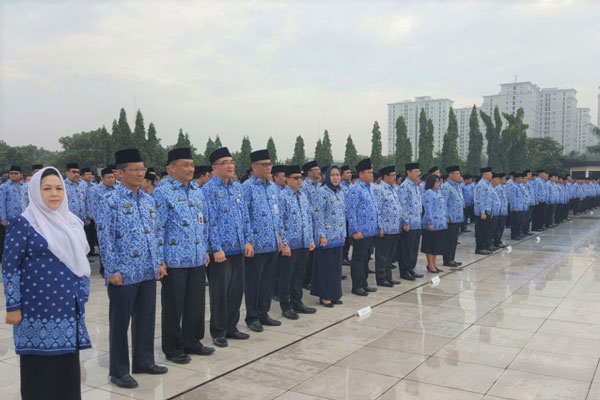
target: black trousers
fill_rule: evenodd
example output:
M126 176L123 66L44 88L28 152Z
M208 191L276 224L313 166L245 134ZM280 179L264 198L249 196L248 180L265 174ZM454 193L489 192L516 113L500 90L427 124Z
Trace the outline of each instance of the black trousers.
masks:
M307 286L311 283L312 279L312 274L314 259L313 260L314 254L314 252L310 252L308 257L307 264L305 269L305 273L303 281L303 286Z
M556 208L556 204L546 204L546 207L544 219L544 224L546 228L548 228L552 225L554 224L554 216Z
M84 225L84 229L86 236L87 241L90 248L90 254L95 254L95 246L98 244L97 239L96 226L94 220L91 220L90 224L86 225Z
M245 259L245 295L246 315L245 322L249 324L255 321L260 321L265 320L270 309L272 293L274 284L275 266L277 259L277 252L255 254L254 257Z
M482 216L476 216L475 226L476 251L487 250L492 244L490 239L491 223L492 217L486 214L487 216L485 220L480 217Z
M375 261L376 281L378 284L392 280L392 271L391 267L395 257L396 249L400 234L384 234L384 237L375 237Z
M464 209L464 222L463 222L461 227L461 231L465 231L469 222L469 221L473 222L473 210L474 206L472 205L470 206L466 206Z
M452 262L455 258L455 254L458 241L458 238L462 224L463 223L448 223L448 228L445 230L444 235L443 262L444 264Z
M522 218L522 226L521 231L524 235L530 233L530 230L534 208L535 206L531 205L525 213Z
M0 261L1 263L4 246L6 233L6 228L2 223L2 221L0 221Z
M20 362L21 398L24 400L81 400L81 384L79 351L62 355L20 355Z
M162 350L167 357L174 357L186 352L186 350L195 347L204 336L205 326L204 322L205 314L205 288L206 274L204 266L190 268L167 268L167 275L161 279L162 288L161 293L161 320Z
M397 258L399 262L399 269L401 274L405 274L415 269L417 262L419 251L419 247L421 235L421 229L410 230L401 232L398 244Z
M156 281L148 280L134 284L118 286L108 284L109 308L110 376L119 378L130 373L129 353L127 333L131 319L132 344L132 369L141 369L146 368L154 364L154 343L156 299Z
M358 240L353 240L353 249L351 261L351 268L352 288L353 290L367 287L368 285L367 279L368 275L368 266L370 255L370 249L374 242L375 237L369 237Z
M492 233L493 233L492 241L493 245L497 245L502 244L502 239L505 228L506 220L507 216L498 216L493 219L498 221L495 224L495 228ZM494 225L494 222L491 223Z
M571 208L573 212L573 215L577 215L579 211L579 202L580 204L579 198L573 198L575 199L571 199L572 205L571 203Z
M346 260L350 258L348 258L349 254L349 250L352 243L352 238L350 235L346 235L343 250L343 259ZM349 224L347 221L346 223L346 231L347 233L349 228Z
M544 227L546 208L546 204L544 203L540 203L535 206L534 205L533 216L532 230L537 231L541 230Z
M221 263L216 263L211 257L209 285L210 309L211 313L210 322L210 333L213 338L224 338L227 334L231 334L237 332L237 324L240 318L240 308L243 296L244 274L244 264L245 258L243 254L227 256L226 260Z
M275 263L274 271L274 275L273 282L274 282L273 286L272 295L273 297L278 296L279 291L278 290L278 284L280 275L281 257L281 253L278 253L276 257L277 259Z
M280 301L280 305L282 312L299 308L302 304L302 298L303 294L302 287L307 261L309 257L309 249L292 249L290 257L284 256L280 256L280 271L278 283L278 290Z
M521 236L523 229L523 219L525 216L526 212L516 211L511 211L511 222L512 220L511 229L511 238L515 238Z
M488 237L489 235L488 244L489 244L493 246L500 243L499 242L498 236L499 234L501 221L501 217L499 216L493 216L491 222Z

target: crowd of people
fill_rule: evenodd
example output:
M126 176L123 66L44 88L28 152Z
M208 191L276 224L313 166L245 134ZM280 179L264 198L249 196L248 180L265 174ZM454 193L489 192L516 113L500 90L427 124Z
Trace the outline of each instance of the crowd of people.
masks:
M26 183L20 166L11 166L6 182L0 185L0 248L8 324L14 325L14 343L21 360L21 392L24 399L80 399L79 351L92 346L85 324L85 305L89 295L90 257L99 248L100 272L105 280L109 300L110 382L125 389L139 386L132 373L165 374L169 369L154 362L156 282L161 281L161 345L166 358L175 364L189 364L192 355L209 356L216 350L204 344L205 290L208 284L210 303L210 336L215 347L226 348L229 340L248 340L249 334L238 329L241 304L245 301L245 323L253 333L282 323L270 308L273 302L279 303L282 318L294 320L318 310L305 304L304 288L326 309L342 303L343 265L350 265L351 294L361 296L425 276L415 269L419 250L426 255L428 274L439 274L441 267L456 268L462 264L454 258L459 237L474 222L477 254L488 255L505 247L502 234L509 227L511 240L519 240L569 219L570 211L574 214L600 206L600 186L597 179L564 177L543 170L502 173L483 168L475 179L455 166L445 167L445 175L435 166L422 175L418 162L406 164L401 172L391 165L374 171L369 159L360 160L353 171L347 166L320 166L315 160L302 165L273 165L267 149L251 152L251 167L240 180L235 173L235 162L226 146L211 153L208 166L195 166L190 148L171 149L164 173L146 167L138 149L116 151L114 164L101 170L98 182L92 170L69 162L64 177L57 168L34 165ZM128 330L131 323L132 361L128 349ZM368 263L374 255L374 271Z

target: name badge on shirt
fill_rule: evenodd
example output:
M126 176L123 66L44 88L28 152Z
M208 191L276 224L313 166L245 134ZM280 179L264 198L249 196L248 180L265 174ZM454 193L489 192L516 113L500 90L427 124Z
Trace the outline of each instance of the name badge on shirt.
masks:
M200 224L204 224L205 222L205 220L201 211L200 213L199 211L198 216L198 220Z
M273 206L274 212L276 214L278 214L278 207L275 203Z

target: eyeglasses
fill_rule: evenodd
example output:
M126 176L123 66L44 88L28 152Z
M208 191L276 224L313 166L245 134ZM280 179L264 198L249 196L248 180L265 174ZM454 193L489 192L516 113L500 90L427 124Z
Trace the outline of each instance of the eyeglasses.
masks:
M131 172L138 173L140 172L145 173L147 170L147 168L143 167L138 167L140 168L126 168L126 170L133 171Z
M289 177L289 179L293 179L299 181L304 180L304 177L302 176L292 176L294 177Z
M269 168L273 167L273 164L269 162L260 163L256 162L254 163L252 163L258 165L265 168Z
M228 160L218 163L213 164L216 165L222 165L226 166L231 165L236 165L236 162L233 160Z

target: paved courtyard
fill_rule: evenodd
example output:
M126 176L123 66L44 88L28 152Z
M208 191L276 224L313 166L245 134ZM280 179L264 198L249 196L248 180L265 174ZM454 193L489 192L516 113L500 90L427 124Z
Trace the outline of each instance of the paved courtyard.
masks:
M210 357L194 356L188 365L176 365L166 362L160 348L160 284L157 294L156 359L169 367L169 373L161 376L135 375L140 385L136 390L123 390L108 383L108 299L103 282L97 273L98 261L94 261L91 294L87 309L87 324L94 348L81 352L83 400L119 399L269 399L292 400L345 399L445 399L469 400L482 399L600 399L600 227L600 219L588 215L557 227L518 243L505 239L512 247L512 252L502 251L490 256L475 256L473 233L460 235L456 259L466 266L457 270L445 268L438 286L430 284L431 274L415 282L405 282L393 288L382 288L367 297L350 296L349 281L344 281L344 304L331 309L317 306L317 299L305 293L306 304L319 308L316 315L300 316L298 321L283 320L281 327L265 327L264 333L252 333L248 341L229 341L229 348L219 349ZM0 326L0 388L3 399L19 399L19 359L13 351L12 328L2 322ZM357 310L368 305L374 309L370 315L361 319L355 316ZM281 318L278 304L273 303L271 316ZM421 255L418 269L425 272L425 260ZM2 318L4 322L4 299L1 295ZM242 322L239 329L248 331ZM202 342L211 344L209 336Z

